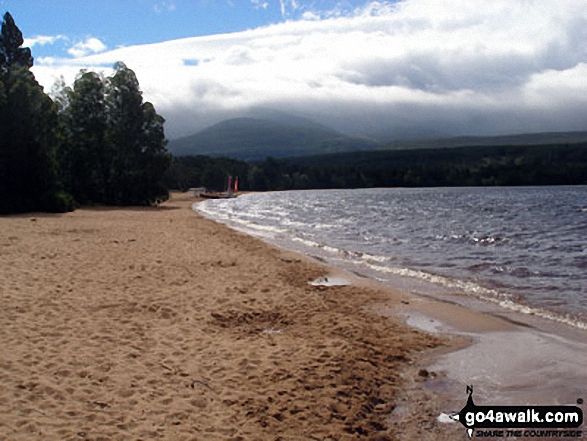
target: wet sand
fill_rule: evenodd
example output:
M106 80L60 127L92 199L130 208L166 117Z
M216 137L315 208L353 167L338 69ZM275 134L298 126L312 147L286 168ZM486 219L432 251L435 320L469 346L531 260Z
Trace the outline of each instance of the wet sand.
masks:
M193 198L178 194L157 209L85 209L62 215L25 215L0 218L0 386L0 440L309 440L409 440L466 439L463 426L438 422L439 414L459 410L465 402L464 386L474 382L477 404L558 404L584 391L587 351L579 333L567 338L526 323L412 295L327 267L300 255L283 251L206 219L192 211Z
M523 404L558 405L575 405L577 400L585 396L587 379L587 332L568 325L554 322L542 318L499 309L488 304L479 305L477 310L470 310L458 305L418 298L410 306L402 305L394 311L407 319L406 323L431 333L457 335L470 340L472 344L434 359L430 368L446 374L454 389L465 390L467 384L477 385L475 396L480 400L488 403L510 405Z
M327 275L330 269L231 230L193 213L191 197L177 195L158 208L130 209L84 209L61 215L27 215L0 217L0 440L266 440L443 439L451 431L436 421L437 409L423 386L426 379L419 363L423 354L448 348L451 339L419 331L368 310L373 304L401 304L404 293L369 285L311 286L308 282ZM406 391L415 391L406 407Z
M403 389L403 400L399 400L396 412L403 407L414 415L425 404L435 409L437 415L457 412L466 404L466 386L473 386L475 403L481 405L579 405L585 411L584 399L587 381L587 336L585 331L562 324L553 323L542 318L501 311L484 304L472 310L454 303L406 295L402 304L383 304L370 306L371 310L385 316L403 318L406 324L436 335L449 335L457 340L450 348L429 353L425 360L419 360L428 373L423 384L409 383ZM424 439L449 439L450 431L456 428L463 430L462 425L449 423L434 432L439 438L425 434ZM508 439L529 440L536 437L509 437ZM489 440L499 440L504 438L483 436Z
M434 335L450 336L452 345L436 351L428 351L424 359L420 358L417 372L413 370L403 377L404 382L393 413L388 416L387 423L396 425L395 435L400 439L451 439L462 427L447 420L446 414L461 409L466 401L466 390L468 385L474 386L476 403L491 405L575 405L585 396L587 380L587 331L531 314L502 308L492 303L474 299L462 292L434 289L432 285L421 286L424 282L408 278L396 278L383 283L393 288L392 301L372 304L366 307L370 312L395 319ZM351 269L331 269L331 274L315 282L324 285L346 284L350 280L354 286L371 286L381 290L381 285ZM431 420L439 416L446 424L430 424ZM327 262L319 257L314 258L320 261Z

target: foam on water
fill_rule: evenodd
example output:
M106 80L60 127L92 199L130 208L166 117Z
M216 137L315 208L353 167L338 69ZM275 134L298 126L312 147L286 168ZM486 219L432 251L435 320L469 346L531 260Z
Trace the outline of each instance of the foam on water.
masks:
M314 255L347 269L357 268L366 275L393 284L398 278L417 281L482 300L508 311L536 316L582 329L587 329L587 248L583 239L587 230L587 217L582 209L587 203L587 187L542 188L442 189L381 189L281 192L248 195L230 200L211 200L197 205L196 209L205 215L284 247Z
M475 400L489 404L535 405L572 404L583 397L586 375L587 351L583 330L587 330L587 248L585 241L587 230L587 187L532 189L419 189L295 192L263 194L209 204L204 211L206 215L280 246L320 258L332 265L407 291L455 302L517 322L529 324L508 331L474 332L459 331L457 322L450 324L417 311L408 311L407 323L429 332L447 332L463 334L474 343L463 349L439 356L427 369L439 374L434 381L426 381L428 387L448 397L438 421L449 423L447 415L463 407L465 385L475 384ZM329 276L327 280L315 280L315 284L340 283Z

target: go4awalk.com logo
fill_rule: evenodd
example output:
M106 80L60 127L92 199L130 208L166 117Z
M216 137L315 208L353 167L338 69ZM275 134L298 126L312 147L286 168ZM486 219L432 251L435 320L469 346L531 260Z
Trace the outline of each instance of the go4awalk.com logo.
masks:
M459 421L466 429L470 439L474 434L478 437L514 437L547 438L578 438L582 437L582 431L577 429L583 424L583 410L577 406L478 406L472 401L473 387L467 386L468 399L464 408L450 416L454 420ZM578 400L578 404L582 404L582 400Z

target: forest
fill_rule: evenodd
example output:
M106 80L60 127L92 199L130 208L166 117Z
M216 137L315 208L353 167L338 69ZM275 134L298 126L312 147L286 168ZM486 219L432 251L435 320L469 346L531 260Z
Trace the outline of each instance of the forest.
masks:
M143 100L138 81L134 72L122 63L117 63L111 76L106 78L96 73L81 71L72 87L61 86L53 100L46 94L30 70L34 62L30 49L21 47L25 40L10 14L5 13L0 36L0 214L36 211L62 212L71 210L80 204L147 205L169 197L163 181L164 174L170 164L171 156L167 153L163 119L155 110L152 104Z
M587 185L587 143L551 145L466 147L389 151L353 152L277 160L270 157L260 162L250 163L224 158L212 158L193 156L174 158L172 165L165 175L166 185L170 188L184 190L191 187L205 187L217 190L223 189L227 175L238 176L242 189L254 191L277 190L379 187L489 186L574 185Z

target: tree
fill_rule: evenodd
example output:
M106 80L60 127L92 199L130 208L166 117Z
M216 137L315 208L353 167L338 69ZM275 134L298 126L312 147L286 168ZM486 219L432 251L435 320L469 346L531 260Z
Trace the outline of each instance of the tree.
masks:
M24 67L30 69L33 65L33 58L29 48L21 48L24 42L22 33L16 25L10 13L6 12L2 25L2 29L0 37L0 70L3 76L7 73L10 68Z
M164 177L166 170L171 166L171 157L167 152L165 147L167 143L164 132L164 125L165 119L158 115L154 107L150 102L143 103L143 115L141 165L141 169L143 173L142 186L141 193L145 195L149 201L154 198L158 200L166 200L168 197L168 191L164 181Z
M105 201L105 192L110 179L110 161L111 153L105 140L107 125L107 114L105 98L105 87L103 78L95 72L83 72L76 80L73 89L68 91L61 101L66 101L66 106L62 114L64 123L65 139L61 146L60 159L61 174L68 189L79 203L100 202Z
M55 107L51 99L45 94L29 69L34 63L29 49L20 47L24 40L11 15L5 13L0 41L0 213L22 212L38 210L47 211L63 211L71 209L70 201L59 189L55 151L56 143L55 130L57 115Z
M168 193L163 183L163 176L172 161L165 148L166 143L163 127L164 119L157 114L151 103L143 103L142 96L135 73L120 61L114 66L115 72L108 82L107 93L108 121L107 140L112 150L111 182L108 189L107 202L119 205L146 205L168 198Z
M163 182L164 174L170 163L170 157L165 150L164 120L155 110L151 103L144 103L136 75L122 63L116 63L114 75L107 80L95 73L82 71L71 90L63 85L55 103L47 96L30 71L33 61L30 49L21 47L24 40L11 15L6 12L0 36L0 213L31 211L35 210L62 211L73 208L73 199L61 191L59 178L79 202L125 205L146 205L169 197Z
M168 198L167 188L164 184L164 175L172 160L165 148L164 120L156 111L151 103L144 103L136 75L122 63L116 63L114 74L106 79L94 72L81 71L71 90L62 85L53 90L61 107L63 139L61 145L59 158L62 179L79 203L98 203L114 205L148 205Z

